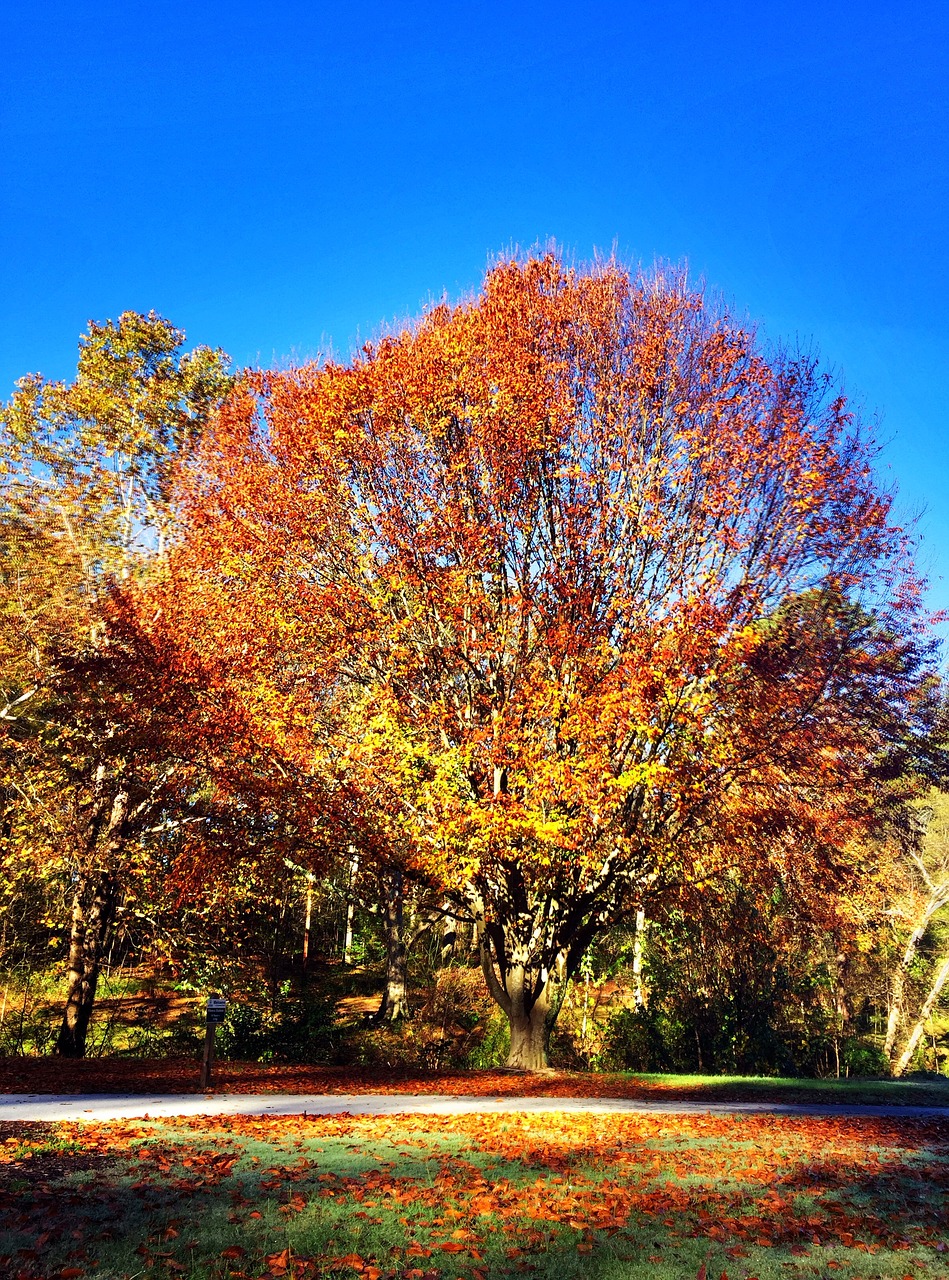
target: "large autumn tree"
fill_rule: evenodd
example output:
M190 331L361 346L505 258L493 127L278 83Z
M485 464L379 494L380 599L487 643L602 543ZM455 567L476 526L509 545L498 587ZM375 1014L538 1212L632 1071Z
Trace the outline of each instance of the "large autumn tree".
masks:
M434 307L415 327L366 348L359 359L252 377L232 397L184 488L187 534L158 599L148 598L143 616L159 616L202 679L239 688L262 733L308 769L344 779L361 795L365 828L477 922L485 981L511 1023L511 1066L540 1067L565 988L593 937L652 886L702 880L736 858L810 890L834 887L838 852L853 840L912 712L921 667L904 541L872 476L873 449L844 399L811 359L773 354L676 271L633 276L615 262L579 272L548 256L497 265L474 301Z

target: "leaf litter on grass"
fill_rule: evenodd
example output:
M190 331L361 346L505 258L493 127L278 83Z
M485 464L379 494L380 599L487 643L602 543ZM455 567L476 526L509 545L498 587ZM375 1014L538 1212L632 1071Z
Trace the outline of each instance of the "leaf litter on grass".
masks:
M260 1277L360 1276L367 1280L496 1280L520 1274L554 1278L697 1277L706 1266L706 1280L822 1275L901 1277L948 1276L949 1135L941 1122L772 1116L606 1116L517 1113L500 1116L217 1117L100 1125L68 1123L0 1135L0 1272L24 1280L81 1275L256 1280Z

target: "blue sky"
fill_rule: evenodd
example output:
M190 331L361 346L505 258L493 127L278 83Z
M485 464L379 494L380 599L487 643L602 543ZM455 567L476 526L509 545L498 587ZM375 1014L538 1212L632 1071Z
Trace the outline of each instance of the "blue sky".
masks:
M945 401L949 363L949 4L689 3L483 4L165 3L51 3L5 6L0 21L4 83L0 119L0 397L28 370L68 378L75 367L76 339L89 319L154 308L188 331L189 341L223 346L239 364L300 359L331 349L340 355L446 293L453 298L474 289L494 254L552 239L581 260L614 247L627 261L682 260L773 337L812 344L881 427L884 481L898 484L903 514L921 512L922 564L934 579L931 604L949 609L949 426Z

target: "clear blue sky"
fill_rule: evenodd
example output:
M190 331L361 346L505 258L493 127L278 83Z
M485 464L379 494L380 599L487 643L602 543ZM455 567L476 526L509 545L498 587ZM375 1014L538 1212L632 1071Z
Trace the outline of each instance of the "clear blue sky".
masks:
M154 307L199 341L223 346L239 364L303 358L333 348L339 355L437 297L471 291L493 254L553 239L580 259L614 246L629 261L682 260L773 336L812 342L881 426L886 481L898 483L904 513L924 509L922 562L934 579L932 605L949 608L949 520L946 386L949 381L949 5L839 2L671 3L649 0L580 4L267 3L51 3L5 5L0 20L4 83L0 98L0 398L27 370L68 378L85 321Z

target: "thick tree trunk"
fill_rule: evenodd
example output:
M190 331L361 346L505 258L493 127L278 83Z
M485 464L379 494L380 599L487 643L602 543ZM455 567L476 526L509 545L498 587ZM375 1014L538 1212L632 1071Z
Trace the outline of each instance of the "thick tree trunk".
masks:
M377 1016L379 1021L393 1022L407 1017L409 1012L407 992L408 974L408 949L405 936L405 898L402 871L397 868L387 875L380 877L381 896L385 930L387 963L385 987Z
M532 973L519 965L505 966L503 984L495 968L486 931L483 927L480 931L480 949L482 969L490 993L507 1017L510 1031L510 1047L505 1066L513 1070L540 1071L548 1069L549 1040L566 993L566 973L560 965L555 973L545 973L539 991L534 986Z
M506 1064L507 1068L529 1071L541 1071L547 1069L550 1027L548 1023L547 1009L536 1003L529 1013L512 1010L508 1012L510 1035L510 1048Z
M469 901L474 920L482 970L489 993L508 1019L510 1034L510 1049L506 1064L511 1069L538 1071L547 1069L550 1039L565 998L570 980L575 976L592 937L592 917L561 931L569 937L569 943L558 945L555 928L547 918L543 926L548 935L547 940L520 928L521 921L486 921L479 895L473 893Z
M66 1008L57 1041L56 1051L59 1056L84 1058L89 1024L94 1006L101 965L119 904L120 890L115 875L104 872L81 881L76 890L73 901L68 967Z

